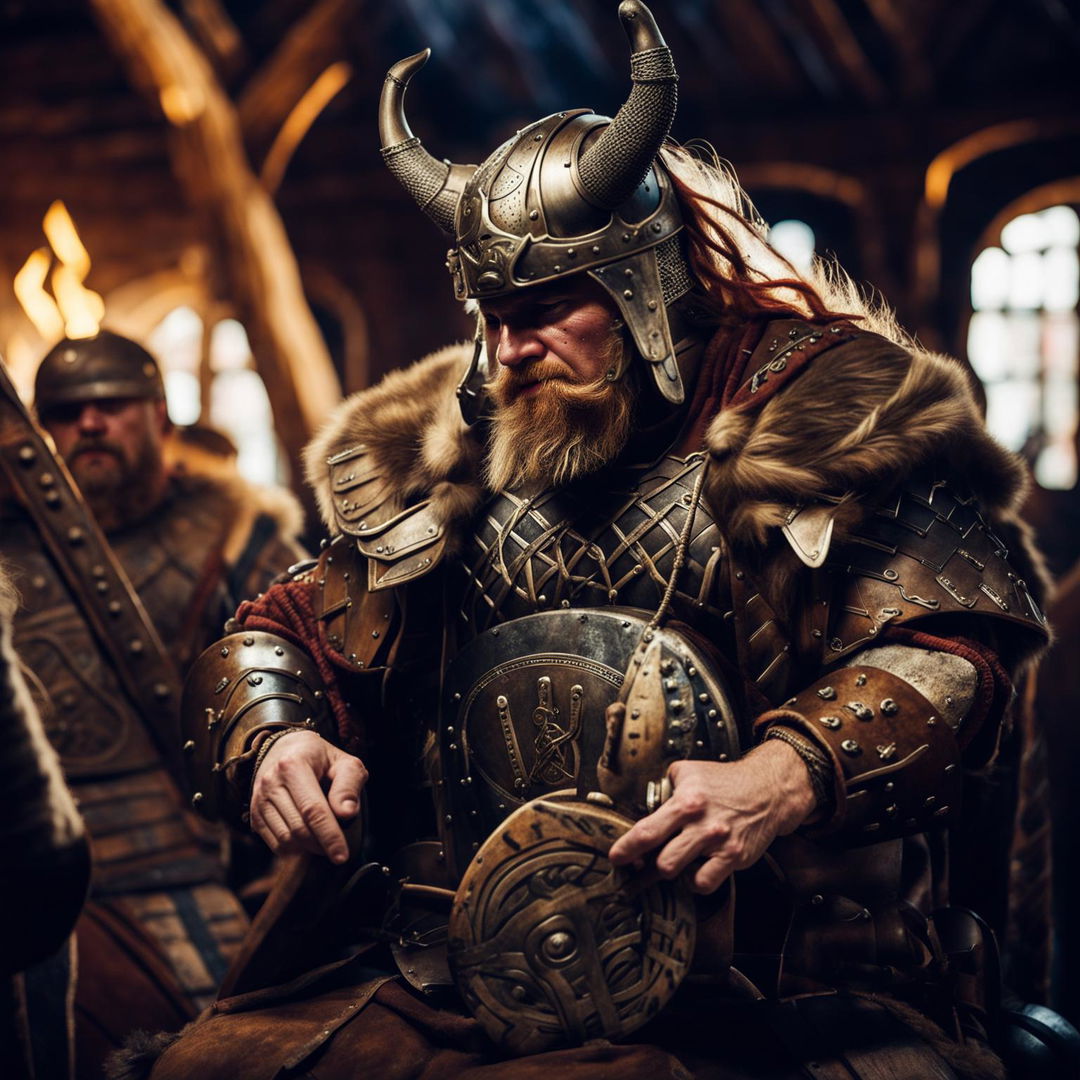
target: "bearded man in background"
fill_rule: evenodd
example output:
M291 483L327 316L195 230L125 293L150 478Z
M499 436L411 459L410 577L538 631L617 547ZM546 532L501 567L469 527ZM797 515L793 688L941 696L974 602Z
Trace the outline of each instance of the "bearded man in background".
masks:
M220 835L197 822L182 791L183 780L161 747L176 741L163 703L159 716L138 713L28 511L10 498L0 503L3 550L22 598L14 623L14 639L48 734L85 819L93 857L91 899L77 929L79 960L75 1007L77 1076L98 1076L104 1056L136 1028L178 1027L211 999L247 928L247 914L225 880ZM161 374L154 357L132 340L104 330L92 338L60 341L43 359L35 380L35 408L129 578L171 660L181 674L217 634L242 598L255 595L304 554L295 540L303 518L291 494L247 485L238 477L190 474L170 466L166 456L169 423ZM102 567L99 576L80 584L90 595L107 590Z

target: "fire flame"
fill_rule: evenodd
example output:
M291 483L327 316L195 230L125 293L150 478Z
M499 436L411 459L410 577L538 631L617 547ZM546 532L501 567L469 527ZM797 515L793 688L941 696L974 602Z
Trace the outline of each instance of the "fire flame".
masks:
M71 338L91 337L98 332L104 313L103 298L84 284L91 267L91 260L65 204L58 199L49 208L43 220L43 230L52 248L39 248L30 255L14 279L14 291L23 309L43 339L52 341L64 336ZM52 296L45 290L45 283L54 255L58 263L51 273Z

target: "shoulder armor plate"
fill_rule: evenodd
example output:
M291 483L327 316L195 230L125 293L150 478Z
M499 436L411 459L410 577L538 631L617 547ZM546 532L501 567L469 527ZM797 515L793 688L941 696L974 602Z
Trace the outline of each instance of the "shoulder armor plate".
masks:
M829 630L828 650L834 660L874 640L887 624L899 625L937 614L965 612L1010 622L1022 630L1046 638L1046 621L1026 585L1009 564L1006 544L995 535L973 499L963 499L941 482L912 485L881 506L842 545L834 545L827 566L845 577Z
M397 481L379 467L365 445L359 445L329 458L329 480L336 523L342 532L354 538L360 552L368 561L368 588L374 591L404 584L423 576L438 564L446 546L445 523L437 517L428 499L403 509Z
M327 647L359 672L383 663L389 644L396 603L392 590L372 592L368 586L365 560L356 547L346 539L340 539L325 550L320 560L316 581L320 589L321 602L315 615L322 625Z
M861 332L849 323L843 322L824 325L797 319L773 320L765 329L760 342L746 362L744 369L745 380L727 403L728 407L759 408L781 388L800 374L817 357L835 346L859 336Z

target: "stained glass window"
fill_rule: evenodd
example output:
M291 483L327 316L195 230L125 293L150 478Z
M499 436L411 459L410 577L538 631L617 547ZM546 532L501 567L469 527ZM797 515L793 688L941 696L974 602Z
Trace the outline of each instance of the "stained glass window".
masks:
M1037 482L1045 488L1066 489L1076 486L1077 474L1078 359L1080 355L1080 327L1076 308L1080 299L1080 219L1073 208L1062 205L1016 217L1002 229L1000 246L984 249L974 261L971 274L972 315L968 330L967 351L973 367L986 388L988 428L1007 447L1022 452L1032 463Z

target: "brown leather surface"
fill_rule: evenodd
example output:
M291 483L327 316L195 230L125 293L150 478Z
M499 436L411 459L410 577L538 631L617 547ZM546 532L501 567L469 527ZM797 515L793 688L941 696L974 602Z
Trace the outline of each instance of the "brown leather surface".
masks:
M764 1003L687 994L624 1045L598 1040L584 1047L500 1060L476 1023L452 1007L440 1008L407 990L399 980L377 981L331 987L306 1000L271 1003L266 1008L248 1011L243 1003L222 1002L161 1056L151 1080L278 1080L287 1076L337 1080L352 1080L361 1075L387 1080L576 1080L832 1080L907 1078L955 1080L958 1075L917 1035L875 1000L831 996L777 1009Z
M124 1040L132 1031L176 1031L194 1016L194 1011L177 980L151 940L133 923L103 904L89 903L77 925L78 977L75 1004L76 1032L76 1075L79 1080L100 1080L105 1055L122 1045Z
M881 669L861 665L837 669L778 708L762 715L755 724L759 732L775 724L792 727L810 736L833 760L837 777L835 813L830 821L807 828L807 835L832 835L836 841L851 844L873 843L948 824L956 812L961 792L960 750L955 735L930 702L903 679Z

